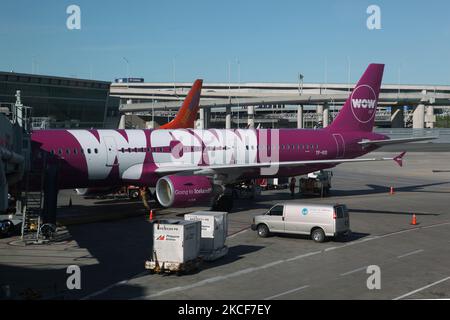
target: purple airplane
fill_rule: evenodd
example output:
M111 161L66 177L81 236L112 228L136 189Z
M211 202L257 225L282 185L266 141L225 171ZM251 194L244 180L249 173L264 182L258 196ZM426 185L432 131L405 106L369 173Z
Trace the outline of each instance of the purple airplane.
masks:
M145 187L154 187L156 196L160 204L165 207L185 207L207 202L216 210L231 211L232 201L228 186L243 180L267 177L288 177L301 175L322 169L331 168L341 163L394 160L401 166L404 153L392 158L358 158L384 145L431 139L424 138L390 139L386 136L372 132L384 68L383 64L370 64L333 123L326 128L313 130L303 129L251 129L221 130L215 129L201 130L191 129L157 130L41 130L32 132L32 152L34 169L56 168L55 182L57 189L88 188L99 188L110 189L130 184Z

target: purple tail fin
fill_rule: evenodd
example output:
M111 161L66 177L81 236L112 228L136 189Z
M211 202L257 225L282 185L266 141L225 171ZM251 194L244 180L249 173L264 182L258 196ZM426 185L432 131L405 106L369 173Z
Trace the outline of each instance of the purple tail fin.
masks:
M327 129L333 132L340 132L359 131L372 132L380 89L384 68L384 64L370 64L347 100L336 118L333 122Z

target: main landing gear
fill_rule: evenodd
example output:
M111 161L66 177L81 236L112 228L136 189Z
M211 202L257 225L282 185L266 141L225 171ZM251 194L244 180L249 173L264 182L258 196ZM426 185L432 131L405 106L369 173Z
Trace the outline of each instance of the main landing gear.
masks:
M233 198L232 189L228 187L220 186L215 186L214 188L215 193L214 191L215 196L213 198L213 202L211 207L212 211L230 212L232 210L233 206Z

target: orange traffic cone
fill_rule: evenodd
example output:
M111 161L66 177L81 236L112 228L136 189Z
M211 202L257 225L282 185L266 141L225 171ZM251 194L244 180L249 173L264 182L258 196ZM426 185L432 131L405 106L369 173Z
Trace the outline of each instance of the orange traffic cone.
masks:
M417 219L415 214L413 214L412 221L411 220L411 225L417 225L418 223L417 224Z
M149 220L152 221L153 219L153 210L150 210Z
M390 195L394 195L395 194L394 187L390 187Z

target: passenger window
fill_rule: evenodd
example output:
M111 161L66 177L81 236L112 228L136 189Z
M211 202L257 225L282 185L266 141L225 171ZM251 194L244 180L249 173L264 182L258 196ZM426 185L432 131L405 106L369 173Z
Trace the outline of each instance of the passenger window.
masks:
M52 149L50 152L51 155L54 155L55 153L54 149L53 151Z
M273 207L270 211L269 214L269 215L274 216L283 216L283 212L284 206L281 205Z
M73 149L74 156L75 155L79 154L78 153L78 150L77 149Z
M70 155L70 149L66 149L66 154L69 155Z
M98 152L98 149L96 148L95 147L94 151L97 155Z
M87 150L88 154L91 154L91 149L89 147Z

